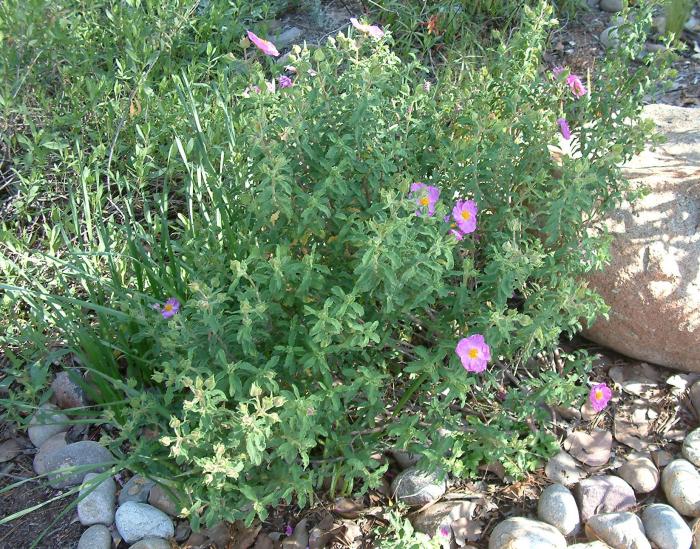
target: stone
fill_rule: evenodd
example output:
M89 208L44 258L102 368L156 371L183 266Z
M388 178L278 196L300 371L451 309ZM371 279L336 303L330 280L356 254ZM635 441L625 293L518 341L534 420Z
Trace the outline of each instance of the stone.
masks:
M98 524L102 524L108 526L113 523L115 514L115 508L116 486L112 477L106 478L96 486L94 482L90 482L99 475L95 473L89 473L85 475L79 495L79 501L77 505L77 511L79 519L82 525L87 526Z
M666 142L652 150L648 148L625 165L623 172L635 190L645 186L650 192L633 204L626 202L606 217L605 225L612 237L611 264L603 271L590 274L588 278L589 286L600 294L611 308L608 320L601 319L585 331L586 337L629 357L681 370L700 372L700 274L700 233L697 229L700 217L700 110L656 104L644 107L643 116L654 121L666 138Z
M104 472L114 461L112 454L106 449L93 441L81 441L67 445L52 452L45 457L44 464L51 486L55 488L64 488L80 484L87 473L92 472ZM69 468L81 468L76 471L61 471Z
M651 455L654 462L658 468L662 468L669 464L673 459L673 455L669 452L660 448L659 450L652 451Z
M624 8L624 4L623 0L600 0L599 7L600 9L608 12L615 13L622 11Z
M567 545L565 537L554 527L543 522L520 517L505 519L495 527L491 534L488 545L488 549L529 549L533 548L544 549L565 549Z
M662 473L661 482L664 492L669 503L681 514L691 517L700 517L700 475L693 465L689 462L683 459L676 459L667 465Z
M28 430L28 436L35 447L39 448L50 438L59 433L65 432L70 428L69 419L65 414L61 413L55 405L48 403L39 407L37 411L30 420Z
M681 516L671 506L664 504L652 504L645 508L642 514L642 521L647 538L652 542L660 549L689 549L692 542L692 532Z
M58 406L63 409L83 407L87 405L87 398L83 389L74 379L81 376L74 370L58 372L51 385L53 393L53 398Z
M291 27L286 29L278 35L277 35L273 41L278 48L285 48L297 42L302 35L301 29L295 27Z
M540 496L537 509L537 514L539 519L557 528L564 536L574 535L580 530L580 520L578 508L574 497L568 488L560 484L553 484L545 489Z
M131 544L144 538L153 537L169 538L174 536L174 526L170 517L161 511L147 504L129 501L118 507L115 518L116 526L119 533L126 542Z
M700 467L700 427L687 435L682 446L682 456L694 465Z
M649 457L639 454L631 454L618 471L619 476L623 479L639 494L649 493L655 489L659 482L660 474L657 468Z
M148 537L139 541L133 545L131 545L130 549L171 549L170 543L166 540L162 538L158 537Z
M700 519L695 519L691 524L691 530L693 537L693 549L697 549L700 548Z
M591 539L596 539L604 542L615 548L636 549L651 549L651 545L645 536L644 529L642 522L636 515L630 512L620 512L596 515L590 518L587 522L585 528L587 536Z
M179 513L179 506L176 500L171 497L165 489L157 483L150 491L148 499L148 503L153 506L171 516L177 516Z
M151 490L156 484L154 481L145 478L140 475L134 475L123 486L119 494L119 506L129 501L144 503L148 501L149 494Z
M619 32L619 28L615 26L611 26L603 30L600 35L599 39L604 48L609 49L618 47L620 44Z
M393 449L389 451L391 455L397 463L402 470L415 466L421 458L421 455L416 453L408 452L404 450Z
M428 472L419 470L415 466L405 470L395 477L391 485L391 492L394 498L410 506L422 506L438 499L446 492L446 483L444 479L440 480L440 471Z
M579 543L568 546L568 549L611 549L609 545L600 541L593 541L586 543Z
M615 476L601 475L582 480L576 488L576 496L579 506L582 522L587 522L590 518L599 513L612 513L626 510L636 505L636 499L632 487L622 479Z
M595 467L605 465L610 459L613 436L610 431L599 429L594 429L590 434L583 431L574 431L564 440L563 447L574 457L583 463Z
M573 458L563 450L549 459L545 467L545 473L548 479L556 483L566 486L572 486L579 482L580 479L584 477L584 472Z
M90 527L82 534L77 545L77 549L111 549L112 543L112 537L110 531L106 526L99 524Z
M46 465L46 459L48 455L66 446L67 445L66 438L66 432L61 432L53 436L43 443L35 455L33 461L33 468L36 474L41 475L47 472Z
M700 421L700 381L696 381L691 387L689 391L689 396L692 407L696 416Z

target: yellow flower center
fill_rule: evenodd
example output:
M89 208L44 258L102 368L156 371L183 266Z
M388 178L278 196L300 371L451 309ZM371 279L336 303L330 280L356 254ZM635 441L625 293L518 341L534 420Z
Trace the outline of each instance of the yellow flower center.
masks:
M596 400L602 400L604 395L603 394L602 390L598 389L597 389L594 394Z
M464 209L461 213L461 218L462 216L463 220L467 221L471 218L471 214L469 211L465 210Z
M173 305L169 303L166 303L164 306L164 310L167 312L169 312L173 310Z
M469 358L474 359L478 358L479 353L478 349L474 348L473 348L469 350L468 353Z
M422 197L419 202L421 206L428 206L429 204L429 198L427 197Z

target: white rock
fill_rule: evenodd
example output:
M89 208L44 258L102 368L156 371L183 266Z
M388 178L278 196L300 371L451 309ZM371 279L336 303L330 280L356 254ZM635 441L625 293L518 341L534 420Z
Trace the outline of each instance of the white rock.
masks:
M666 497L670 504L681 514L691 517L700 517L700 475L691 463L683 459L677 459L668 464L662 473L661 482Z
M682 446L682 454L687 460L696 466L700 467L700 427L687 435Z
M162 538L154 537L149 537L141 540L135 544L130 547L130 549L171 549L171 546L169 542Z
M493 549L566 549L566 539L556 528L543 522L520 517L505 519L495 527L490 536L488 548Z
M77 549L111 549L112 543L112 537L108 528L103 525L93 525L84 532L80 538L78 544Z
M561 451L548 460L545 469L546 476L553 482L567 486L575 485L585 474L575 460L567 452Z
M568 549L611 549L609 545L600 541L592 541L594 542L583 543L579 543L572 545L568 546Z
M560 484L555 484L546 488L542 493L539 500L537 509L538 517L543 521L555 527L565 536L573 535L577 533L580 527L580 520L578 508L573 494L564 486Z
M414 466L400 473L393 481L391 485L391 492L396 499L410 506L422 506L438 499L446 492L446 485L445 480L439 480L439 472L429 472L418 470Z
M115 520L118 531L124 540L128 543L133 543L147 537L154 537L169 538L174 535L174 526L172 521L168 515L150 505L137 502L129 501L121 505L117 510Z
M586 524L585 529L587 535L589 539L598 539L616 548L635 549L651 549L651 545L645 536L643 525L639 517L629 512L621 512L619 513L611 513L596 515L590 518Z
M644 494L653 491L659 483L660 473L650 458L639 454L632 454L625 462L618 471L619 476L627 482L634 489L636 493Z
M96 486L93 479L99 476L97 473L88 473L85 476L79 495L80 499L77 506L77 511L79 519L82 525L87 526L98 524L102 524L108 526L113 523L115 514L115 506L116 486L112 477L106 478Z
M65 432L70 428L69 419L65 414L61 413L55 405L48 403L41 406L30 420L28 431L28 436L35 447L39 448L50 438L59 433Z
M681 516L671 506L664 504L653 504L644 509L642 516L642 520L646 535L659 549L689 549L692 542L692 534L690 529Z

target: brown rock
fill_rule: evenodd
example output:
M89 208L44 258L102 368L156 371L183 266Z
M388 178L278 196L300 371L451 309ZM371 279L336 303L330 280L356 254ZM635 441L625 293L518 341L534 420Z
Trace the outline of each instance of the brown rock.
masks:
M594 467L606 464L609 460L611 454L612 434L608 431L597 429L589 434L583 431L576 431L571 433L564 442L564 449L581 462Z
M601 475L582 480L576 488L576 497L578 501L582 522L587 522L591 517L600 513L610 513L624 511L636 505L636 500L634 492L631 486L621 478L613 476Z
M81 376L74 370L70 370L57 373L51 385L51 387L56 404L62 409L71 408L83 407L87 405L87 398L81 386L75 380Z
M171 516L177 516L179 513L179 507L178 503L170 494L167 490L160 485L156 484L150 490L148 499L148 503L153 506Z
M635 188L647 186L650 194L631 205L626 203L608 217L606 223L613 237L611 266L589 277L590 285L599 292L611 308L609 320L599 320L586 333L586 337L631 357L686 371L700 371L700 274L700 128L700 110L662 105L648 105L644 111L645 117L653 119L668 141L654 151L646 150L626 165L624 172Z

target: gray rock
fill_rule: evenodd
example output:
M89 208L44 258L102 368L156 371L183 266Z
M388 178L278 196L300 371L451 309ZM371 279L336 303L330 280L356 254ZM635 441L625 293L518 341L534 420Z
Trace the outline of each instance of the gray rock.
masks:
M619 476L629 483L636 492L642 494L648 493L654 490L659 483L660 473L650 458L640 454L632 454L618 471Z
M116 486L112 477L106 478L96 486L94 482L90 482L99 475L95 473L89 473L85 475L79 495L80 499L77 506L77 511L79 519L82 525L87 526L98 524L102 524L108 526L113 523L115 514L115 506Z
M697 418L700 419L700 381L696 381L691 387L689 391L689 397L694 411Z
M644 529L642 522L635 514L628 512L614 513L602 514L591 517L586 524L585 528L588 539L598 539L616 548L635 549L651 549L651 545L645 536Z
M118 532L127 543L133 543L142 539L150 537L156 537L169 538L174 535L174 526L170 517L161 511L147 504L129 501L118 507L116 514L115 521Z
M164 539L159 537L149 537L141 540L136 543L129 548L131 549L171 549L170 543Z
M66 446L67 445L66 438L66 432L61 432L53 436L43 443L35 455L33 462L34 471L39 475L41 475L47 472L46 465L46 459L48 455Z
M49 475L49 483L55 488L64 488L80 484L87 473L92 472L104 472L114 459L109 451L94 441L82 441L69 444L45 456L44 464L46 471ZM82 468L74 471L69 468Z
M286 29L276 37L273 41L278 48L284 48L289 46L298 41L302 34L301 29L295 27L291 27Z
M438 471L432 472L421 471L414 467L402 471L393 481L391 485L391 492L396 499L410 506L421 506L439 499L446 492L446 484L445 480L439 480L440 474Z
M694 465L700 467L700 427L687 435L683 443L682 450L682 455L690 462Z
M618 27L612 26L603 30L600 35L599 39L604 48L609 49L618 47L620 44L619 31Z
M572 486L579 482L584 475L583 471L574 459L567 452L562 451L548 460L545 469L545 474L552 482L568 486Z
M653 504L644 509L642 516L642 520L646 535L651 542L655 543L658 549L689 549L692 542L692 532L681 516L671 506L663 504Z
M77 549L111 549L112 543L112 536L107 526L101 525L94 525L84 531L79 540Z
M631 486L621 478L615 476L601 475L582 480L577 487L576 492L582 522L587 522L590 518L599 513L613 513L626 510L636 505L636 500L634 492Z
M67 431L70 427L69 423L69 419L65 414L61 413L55 405L48 403L40 407L31 419L29 423L28 434L29 438L35 447L39 448L50 438L59 433Z
M557 528L564 536L575 535L578 531L580 527L580 521L578 508L574 497L568 488L560 484L555 484L546 488L541 495L538 504L537 512L539 519Z
M177 516L179 513L179 506L176 500L172 498L164 488L159 485L155 485L150 491L148 499L148 503L153 506L171 516Z
M415 466L421 458L421 455L416 453L408 452L404 450L393 449L389 452L395 460L402 469L406 469Z
M140 475L134 475L122 488L119 494L118 504L121 505L129 501L144 503L148 501L149 494L151 490L155 485L154 481L145 478Z
M87 398L81 386L73 380L81 375L75 370L58 372L55 377L51 385L53 393L53 397L57 405L62 409L82 407L87 405Z
M666 497L670 504L681 514L692 517L700 517L700 475L690 462L683 459L677 459L668 464L662 473L661 482Z
M488 545L488 549L566 549L566 539L556 528L543 522L520 517L505 519L495 527L491 534Z
M608 12L615 13L622 11L624 9L624 5L623 0L600 0L599 7L600 9Z
M572 545L568 546L568 549L611 549L609 545L600 541L594 541L586 543L579 543Z

